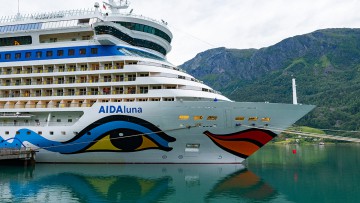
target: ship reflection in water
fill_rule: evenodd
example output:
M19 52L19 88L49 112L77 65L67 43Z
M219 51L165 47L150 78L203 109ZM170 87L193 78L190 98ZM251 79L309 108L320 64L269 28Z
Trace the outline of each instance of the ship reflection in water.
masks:
M279 194L270 186L253 173L241 165L44 165L40 164L33 168L23 168L5 167L1 166L0 171L0 202L93 202L201 202L236 201L252 201L276 199Z

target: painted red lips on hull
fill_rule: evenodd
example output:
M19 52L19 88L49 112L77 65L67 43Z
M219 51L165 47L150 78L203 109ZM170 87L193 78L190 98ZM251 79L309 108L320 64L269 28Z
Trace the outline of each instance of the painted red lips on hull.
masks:
M257 129L251 129L239 132L230 134L217 135L207 131L203 133L208 136L215 144L224 150L235 155L245 159L251 155L262 147L276 136L276 134L272 132L267 130Z

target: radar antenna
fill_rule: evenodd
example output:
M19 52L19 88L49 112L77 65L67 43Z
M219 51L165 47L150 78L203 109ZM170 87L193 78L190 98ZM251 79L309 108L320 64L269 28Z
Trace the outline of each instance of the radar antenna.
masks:
M18 1L18 6L17 19L20 19L20 4L19 0Z
M126 0L125 1L123 0L119 0L119 4L116 3L115 0L108 0L108 2L102 2L107 6L108 6L112 13L119 13L119 10L123 9L127 9L129 7L130 3Z

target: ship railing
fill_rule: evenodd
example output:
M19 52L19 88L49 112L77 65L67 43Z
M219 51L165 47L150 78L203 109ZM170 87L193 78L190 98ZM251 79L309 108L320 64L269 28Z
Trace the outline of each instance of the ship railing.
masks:
M136 64L125 64L128 65L146 65L159 67L166 68L179 71L182 72L186 72L182 69L177 67L174 67L166 65L153 62L150 62L140 61Z
M36 122L34 121L26 123L25 122L21 122L17 121L19 122L0 122L0 126L13 127L37 127L54 126L71 126L75 123L63 122L55 122L57 121L49 122L50 123L43 121L45 122Z
M91 8L87 8L89 9L82 9L68 10L52 12L48 12L31 14L24 14L9 16L4 16L0 18L0 24L2 23L6 23L19 21L36 20L41 20L56 19L74 16L78 16L93 15L97 13L95 9Z
M59 19L67 17L82 16L93 15L97 15L100 17L105 18L110 14L106 12L103 13L93 8L83 8L85 9L63 10L64 11L47 12L31 14L21 14L9 16L4 16L0 17L0 24L21 21L45 20L52 19ZM110 16L114 16L131 17L138 18L153 22L165 27L167 27L168 23L163 20L160 21L147 17L130 13L111 13Z
M155 19L150 18L142 15L138 15L131 13L115 13L114 15L114 13L109 16L121 16L126 17L130 16L131 17L138 18L153 22L165 27L168 27L168 23L163 20L160 21ZM106 12L104 15L106 16Z

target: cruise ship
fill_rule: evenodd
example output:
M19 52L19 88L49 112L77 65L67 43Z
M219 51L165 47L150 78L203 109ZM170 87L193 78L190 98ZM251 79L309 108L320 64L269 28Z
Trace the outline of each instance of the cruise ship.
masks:
M36 150L36 161L46 163L241 163L280 133L314 108L312 105L280 104L245 102L234 102L169 62L165 56L171 51L172 34L164 20L159 21L142 16L133 14L127 1L108 0L89 9L29 14L0 18L0 149L17 149Z

